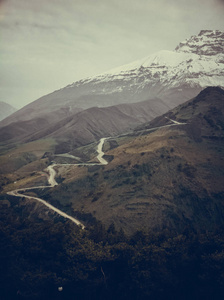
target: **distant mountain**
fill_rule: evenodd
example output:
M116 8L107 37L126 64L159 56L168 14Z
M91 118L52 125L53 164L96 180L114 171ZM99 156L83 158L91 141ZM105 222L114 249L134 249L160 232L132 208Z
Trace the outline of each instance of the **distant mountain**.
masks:
M70 113L75 109L86 109L92 107L105 107L122 103L133 103L157 97L159 103L161 99L166 102L167 107L172 108L181 103L197 95L203 89L208 86L217 86L224 87L224 33L218 30L202 30L199 34L179 44L174 51L161 51L150 56L127 65L117 68L94 77L87 78L73 83L61 89L43 97L31 103L0 124L2 126L20 120L28 120L56 110L65 109Z
M39 116L38 111L32 119L23 120L19 121L15 121L10 123L5 126L4 125L7 120L7 119L2 121L2 127L0 127L0 140L2 144L6 143L10 142L10 143L22 141L25 137L31 134L36 133L40 131L48 128L56 123L60 120L62 120L66 118L71 115L71 112L67 109L66 109L60 108L62 109L54 110L52 112L41 114L43 115ZM77 113L77 112L81 111L81 109L77 109L73 114ZM12 118L13 120L13 115Z
M68 152L79 146L88 144L97 141L102 137L109 136L114 136L132 129L136 126L153 119L155 117L168 110L167 104L160 100L159 102L157 98L149 101L145 101L137 103L125 104L103 108L94 107L75 113L65 114L65 117L58 121L53 119L54 113L46 115L41 118L35 118L31 120L21 121L15 122L0 128L0 140L2 144L22 143L34 141L41 139L52 138L56 141L55 151L58 153Z
M16 109L10 105L4 102L0 101L0 121L4 119L16 111Z
M224 164L224 91L219 88L206 88L198 96L170 111L166 114L141 127L131 136L111 139L106 142L105 149L112 149L107 151L105 157L110 159L109 164L103 167L89 168L86 174L77 169L72 173L65 170L60 173L63 182L53 189L43 192L44 197L56 205L78 212L79 219L82 215L90 214L108 226L113 222L117 229L122 228L128 233L132 233L141 228L157 231L165 229L176 232L180 232L187 228L192 228L197 231L214 229L218 226L224 226L224 204L223 200Z

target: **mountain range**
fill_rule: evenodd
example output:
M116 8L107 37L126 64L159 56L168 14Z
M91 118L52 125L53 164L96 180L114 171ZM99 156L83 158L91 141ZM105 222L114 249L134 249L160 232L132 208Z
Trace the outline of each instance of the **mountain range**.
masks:
M143 59L96 76L78 81L33 102L0 122L0 139L2 144L15 144L19 142L29 142L44 138L52 138L56 147L56 152L61 153L70 151L76 147L93 142L104 136L113 136L129 130L166 112L177 105L195 96L206 86L224 86L224 33L217 30L203 30L199 34L179 44L174 51L161 51Z
M124 104L101 108L93 107L76 113L72 113L58 121L51 119L49 121L49 114L46 119L44 116L30 120L14 122L6 126L0 127L0 139L2 144L15 144L19 142L29 142L45 138L52 138L57 145L55 151L60 153L72 151L75 148L79 146L94 142L105 136L114 136L126 131L128 131L145 122L152 119L168 110L166 103L156 98L149 101L143 101L138 103Z
M15 112L16 110L16 109L7 103L3 102L4 101L0 101L0 121L4 119Z
M127 65L122 66L94 77L87 78L73 83L61 89L43 97L27 105L2 124L6 124L13 121L20 120L27 120L62 108L71 112L77 109L84 109L95 106L104 107L124 103L139 102L157 97L166 101L167 105L171 108L197 95L198 92L207 86L219 86L223 87L224 68L224 33L217 30L203 30L197 36L193 36L189 39L179 44L174 51L168 51L164 50Z

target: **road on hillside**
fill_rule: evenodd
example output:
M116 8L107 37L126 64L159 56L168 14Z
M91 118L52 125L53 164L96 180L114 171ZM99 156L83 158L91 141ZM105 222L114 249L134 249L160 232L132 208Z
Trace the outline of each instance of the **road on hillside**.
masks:
M21 193L19 193L19 190L16 190L9 192L6 194L18 197L23 197L27 199L36 200L39 202L40 202L46 206L50 209L67 219L69 219L74 223L79 226L81 226L82 229L86 228L85 227L80 221L70 216L59 209L50 204L44 200L40 198L35 197L26 195ZM24 188L25 189L20 189L20 191L24 191L24 192L28 190L39 188L49 188L49 186L43 186L41 187L33 187L28 189Z
M36 186L27 188L23 188L14 190L6 193L9 195L19 197L23 197L27 199L35 200L42 203L43 204L60 215L70 220L77 225L81 226L82 230L86 227L78 220L70 216L59 209L50 204L44 200L40 198L26 195L22 193L31 190L36 189L40 189L51 188L59 184L55 181L56 171L53 169L58 165L64 165L62 164L54 164L47 167L47 172L48 170L49 174L48 180L49 186ZM97 158L99 161L99 163L94 163L72 164L72 165L76 166L83 165L81 166L100 165L105 165L109 163L104 159L103 158L104 153L102 150L104 143L107 138L101 138L97 148L98 155ZM68 164L63 164L66 165Z
M101 138L97 148L98 155L97 158L99 161L101 165L106 165L109 163L103 158L104 152L102 151L104 143L107 138Z
M57 166L54 164L49 166L48 165L47 169L49 173L48 183L49 183L51 187L53 187L57 185L58 185L58 184L55 179L56 173L55 169L54 171L54 166Z
M6 193L9 195L19 197L23 197L29 199L38 201L65 218L69 219L70 220L77 225L81 226L82 230L86 227L80 221L70 216L42 199L37 197L29 196L18 192L24 192L29 190L38 189L42 189L55 187L55 186L59 184L55 181L56 172L53 168L57 166L69 165L80 166L101 165L106 165L109 163L102 157L104 156L103 147L105 140L110 139L110 137L103 137L105 138L101 138L98 144L97 149L97 154L98 152L97 158L99 162L100 163L89 163L67 164L56 164L50 165L46 168L49 174L48 180L49 186L36 186L28 188L24 188L13 190L9 192ZM166 125L154 128L139 131L139 134L140 133L144 131L150 131L161 128L180 125L185 125L188 123L181 123L171 119L169 119L173 124ZM121 136L129 135L131 133L128 133L120 135Z

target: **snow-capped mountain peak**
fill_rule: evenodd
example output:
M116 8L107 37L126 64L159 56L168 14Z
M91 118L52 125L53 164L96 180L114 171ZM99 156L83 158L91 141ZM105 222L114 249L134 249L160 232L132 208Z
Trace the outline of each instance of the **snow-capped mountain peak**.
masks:
M133 103L156 98L164 104L171 108L189 99L194 97L203 89L209 86L218 86L224 88L224 32L217 30L203 30L197 36L193 36L185 41L179 44L174 51L163 50L144 58L123 66L108 71L93 77L86 78L75 82L61 89L39 99L29 106L29 108L34 106L43 107L46 111L46 105L55 109L66 107L71 111L78 108L84 109L95 106L104 107L124 103Z
M69 86L68 87L81 83L86 83L98 79L104 80L108 77L122 75L129 73L133 75L133 71L147 69L147 71L160 68L175 68L180 67L183 72L183 68L189 70L190 68L199 71L201 65L202 74L206 69L206 72L212 70L217 67L218 63L224 63L224 32L217 30L202 30L197 36L193 36L178 45L174 51L162 50L144 58L122 66L112 69L97 76L84 79Z
M174 51L162 50L142 59L136 61L129 64L124 65L106 72L103 74L116 74L130 70L134 70L142 67L147 68L151 67L156 66L177 67L179 65L189 61L190 60L197 60L197 59L210 61L210 58L203 58L198 56L213 56L212 60L216 61L224 59L224 32L217 30L201 30L200 35L193 36L189 39L182 42L176 47ZM213 57L217 55L219 57Z
M67 86L67 88L85 86L91 89L90 93L95 95L110 94L115 94L126 93L128 102L142 100L148 97L159 97L165 100L170 97L175 98L184 97L185 100L192 97L202 89L208 86L224 86L224 33L218 30L203 30L197 36L193 36L189 39L179 44L174 51L163 50L144 58L131 63L108 71L97 76L84 79Z
M175 67L177 66L184 61L192 58L192 54L182 53L177 53L173 51L163 50L160 51L155 53L142 59L136 61L126 65L121 66L117 68L115 68L104 73L105 74L116 74L127 71L132 70L138 69L143 67L144 68L152 68L150 67L160 66Z

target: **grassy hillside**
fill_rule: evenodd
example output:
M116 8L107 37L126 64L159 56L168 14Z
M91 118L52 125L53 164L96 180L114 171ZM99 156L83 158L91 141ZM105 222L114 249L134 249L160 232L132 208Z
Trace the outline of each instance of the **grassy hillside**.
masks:
M86 168L81 172L81 167L74 167L72 173L62 173L62 183L47 193L45 197L59 206L70 204L74 210L85 214L89 213L108 227L113 222L117 229L122 228L127 233L132 233L138 229L145 228L156 231L166 228L176 231L180 231L187 227L192 227L197 230L208 229L213 229L218 225L223 225L224 220L223 191L224 169L224 134L223 130L224 114L224 95L222 89L206 89L194 99L146 125L142 129L140 136L130 137L128 142L122 141L118 138L107 142L104 149L114 148L106 152L111 161L107 166L94 168ZM143 130L155 126L163 126L172 123L171 119L181 122L187 122L187 124L161 128L151 132Z

